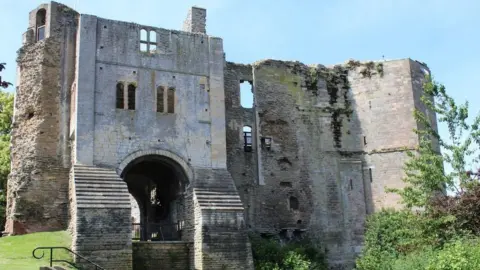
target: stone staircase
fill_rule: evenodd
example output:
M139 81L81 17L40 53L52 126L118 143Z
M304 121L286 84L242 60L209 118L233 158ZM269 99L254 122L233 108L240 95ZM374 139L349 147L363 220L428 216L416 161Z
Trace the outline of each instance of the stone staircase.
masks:
M194 192L196 200L201 208L204 209L232 210L238 210L243 211L243 205L240 197L237 192L227 189L198 188L194 188Z
M74 165L75 192L77 208L131 208L128 189L126 183L118 176L114 170L96 167L92 166Z
M196 182L193 190L195 199L202 209L233 210L238 210L243 211L244 209L242 202L230 173L225 169L197 169L195 172Z

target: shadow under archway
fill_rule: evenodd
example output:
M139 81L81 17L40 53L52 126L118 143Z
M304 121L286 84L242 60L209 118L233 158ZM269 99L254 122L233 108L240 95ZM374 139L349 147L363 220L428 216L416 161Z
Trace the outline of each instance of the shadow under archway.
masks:
M188 184L188 178L180 165L171 159L160 155L146 155L133 160L124 168L121 174L122 179L126 182L130 193L135 199L138 204L140 212L140 222L133 223L133 239L144 241L163 241L180 240L182 237L182 230L184 225L185 215L185 201L184 196L185 188Z

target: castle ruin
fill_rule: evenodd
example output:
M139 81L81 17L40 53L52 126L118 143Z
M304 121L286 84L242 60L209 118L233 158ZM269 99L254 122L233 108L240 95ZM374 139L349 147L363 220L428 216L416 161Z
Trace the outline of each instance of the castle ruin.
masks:
M110 20L77 12L62 4L51 2L32 10L19 52L12 138L12 165L8 183L6 235L15 235L35 232L69 229L73 236L72 249L109 270L146 269L135 265L160 264L167 253L176 253L182 265L163 269L254 269L248 233L253 232L290 238L308 236L325 248L330 265L339 269L350 269L362 246L366 215L384 207L396 206L399 198L385 191L385 187L401 187L406 150L417 147L420 138L412 131L419 126L412 116L414 108L427 112L420 99L424 77L429 71L425 64L409 59L369 62L350 61L330 67L275 60L264 60L249 64L239 64L226 61L221 38L206 35L206 9L191 7L181 31ZM254 99L253 108L243 108L240 103L240 83L250 84ZM140 218L131 223L131 196L138 205ZM435 114L429 113L432 123L436 125Z

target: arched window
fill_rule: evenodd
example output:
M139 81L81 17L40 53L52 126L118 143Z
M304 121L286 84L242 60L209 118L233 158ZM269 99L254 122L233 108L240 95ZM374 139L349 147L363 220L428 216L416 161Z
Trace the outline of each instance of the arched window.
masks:
M141 29L140 34L140 51L143 52L147 52L148 50L148 34L147 30L143 29Z
M140 52L153 53L151 54L156 53L157 47L157 35L156 31L152 30L149 31L145 29L141 29L140 32Z
M252 136L251 127L247 126L244 126L243 128L244 146L244 151L247 152L251 152L252 150Z
M37 11L36 18L36 37L37 41L43 40L45 37L45 33L46 15L46 11L45 9L41 9Z
M167 96L167 112L173 114L175 110L174 111L175 99L175 88L171 87L168 89Z
M156 111L159 112L164 112L164 88L163 86L159 86L158 85L157 90L156 103L157 101L156 107Z
M252 90L252 86L251 82L247 81L241 81L240 84L240 98L241 106L244 108L252 108L253 106L253 99L254 99Z
M152 53L156 53L157 48L156 43L157 45L157 35L155 31L151 30L149 33L149 52Z
M128 109L131 110L135 110L135 98L136 86L133 84L129 84L128 87Z
M122 82L118 82L116 86L116 108L120 109L124 109L124 85Z

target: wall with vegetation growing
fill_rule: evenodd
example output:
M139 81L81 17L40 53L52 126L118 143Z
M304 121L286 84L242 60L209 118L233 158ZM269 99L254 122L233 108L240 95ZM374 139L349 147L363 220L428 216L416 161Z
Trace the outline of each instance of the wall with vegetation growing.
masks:
M418 140L412 129L417 126L411 114L415 106L410 65L419 64L406 58L405 60L363 63L351 60L342 65L327 67L320 65L307 65L297 62L266 60L247 65L227 63L225 76L228 167L237 185L246 209L249 228L260 233L278 235L286 239L301 237L309 235L323 245L331 265L352 265L362 246L366 215L386 204L395 205L398 200L395 194L386 194L385 186L401 186L401 169L405 158L404 149L414 147ZM239 85L241 81L249 81L253 84L254 108L242 108L240 104ZM242 126L252 126L252 152L244 152Z

